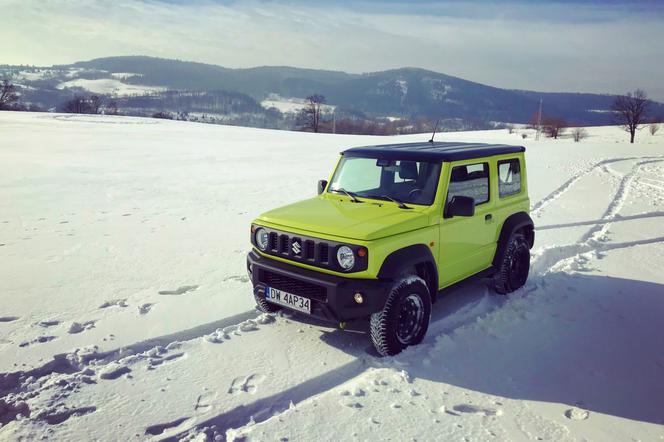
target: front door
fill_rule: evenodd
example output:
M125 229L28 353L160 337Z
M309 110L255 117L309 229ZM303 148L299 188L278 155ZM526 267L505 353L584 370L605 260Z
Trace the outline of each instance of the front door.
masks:
M440 225L439 256L439 280L442 288L490 267L495 249L495 221L492 212L494 202L490 190L490 167L496 167L486 161L468 160L462 162L452 163L447 177L447 197L445 203L445 207L454 195L473 197L476 203L474 216L468 217L457 216L449 218L441 217Z

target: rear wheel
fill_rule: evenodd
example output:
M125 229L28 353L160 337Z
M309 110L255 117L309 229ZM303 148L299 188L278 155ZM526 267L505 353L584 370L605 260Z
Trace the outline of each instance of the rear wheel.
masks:
M515 233L510 238L499 267L494 277L494 287L495 291L501 294L511 293L524 285L528 277L530 264L530 253L527 241L524 235L520 233Z
M431 311L431 298L426 283L422 278L415 276L409 276L399 281L391 291L383 309L379 312L372 314L370 321L370 334L372 342L379 354L385 356L398 354L408 346L419 344L425 335L428 328Z

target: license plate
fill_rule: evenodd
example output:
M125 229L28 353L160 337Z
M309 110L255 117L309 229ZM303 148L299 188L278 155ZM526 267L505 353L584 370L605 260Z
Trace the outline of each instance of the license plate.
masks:
M265 294L267 301L291 308L295 310L309 314L311 313L311 302L309 298L307 298L289 293L270 287L266 287Z

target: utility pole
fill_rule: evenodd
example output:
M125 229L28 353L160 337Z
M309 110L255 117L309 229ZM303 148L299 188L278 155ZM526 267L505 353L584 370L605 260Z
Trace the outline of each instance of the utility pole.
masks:
M537 124L536 141L539 141L540 137L541 129L542 107L542 99L540 99L538 116L537 120Z
M336 108L333 112L333 120L332 133L335 134L336 134Z

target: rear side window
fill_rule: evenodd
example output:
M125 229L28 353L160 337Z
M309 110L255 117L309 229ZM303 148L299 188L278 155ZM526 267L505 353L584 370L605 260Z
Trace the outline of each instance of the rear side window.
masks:
M518 159L511 159L510 160L498 161L499 193L500 198L519 193L521 190L521 184L520 163Z
M447 198L447 203L455 196L465 196L475 198L475 204L478 205L489 201L489 167L488 163L479 163L477 164L458 166L452 168Z

